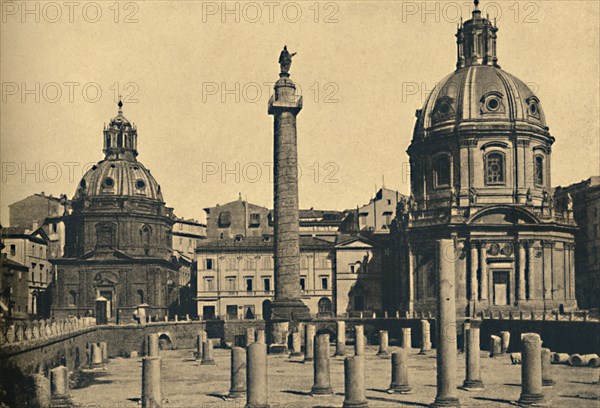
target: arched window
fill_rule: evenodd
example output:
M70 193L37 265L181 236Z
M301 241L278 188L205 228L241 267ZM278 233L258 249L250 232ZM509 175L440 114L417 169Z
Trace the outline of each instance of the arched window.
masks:
M433 166L434 187L450 187L450 160L449 156L445 155L440 155L434 159Z
M144 298L144 291L140 289L138 291L137 289L138 299L139 304L144 304L145 299Z
M70 292L69 290L69 296L68 298L69 306L76 306L77 304L77 293L75 290L71 290Z
M538 186L543 186L544 184L544 160L543 156L536 156L535 159L535 175L534 173L535 181L535 185Z
M151 228L149 225L145 225L140 229L141 240L144 247L149 247L151 239L151 232L152 234Z
M485 185L496 185L505 184L506 181L505 176L505 157L503 153L499 152L492 152L487 154L485 160Z
M332 303L330 299L324 297L319 300L318 305L318 315L324 317L328 317L332 315Z

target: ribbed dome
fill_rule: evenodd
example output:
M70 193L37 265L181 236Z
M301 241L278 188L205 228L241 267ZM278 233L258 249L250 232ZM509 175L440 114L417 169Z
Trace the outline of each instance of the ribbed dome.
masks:
M449 127L453 128L457 127L467 129L481 126L482 122L489 122L490 126L496 129L511 128L516 124L531 128L546 133L548 129L546 125L544 114L538 99L527 85L517 78L496 66L484 65L473 65L459 69L446 77L436 86L429 96L422 110L417 112L417 122L415 128L415 136L425 136L430 132L441 130L447 131Z
M143 197L163 202L163 199L160 187L148 169L145 168L140 162L121 159L115 160L104 160L95 165L85 174L80 183L73 199L75 200L87 196L97 197L101 196L112 197L120 196Z

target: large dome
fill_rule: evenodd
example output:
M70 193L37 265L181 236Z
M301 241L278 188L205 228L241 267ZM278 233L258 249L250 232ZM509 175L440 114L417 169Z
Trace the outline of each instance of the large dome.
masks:
M456 71L452 73L439 82L429 96L422 109L418 110L414 136L416 140L439 133L446 135L458 132L470 133L485 132L512 132L516 130L549 136L548 129L540 102L533 92L524 82L501 69L498 63L496 40L498 29L495 23L482 16L476 0L471 19L460 25L456 33L457 55Z
M474 65L461 68L446 77L434 88L424 105L422 110L418 111L415 132L415 136L426 136L439 130L446 132L451 129L480 127L487 122L491 126L498 129L509 128L516 124L546 133L548 129L540 102L533 92L523 81L495 66L485 65Z
M74 197L74 200L87 196L97 197L102 196L110 197L123 196L139 197L162 201L163 199L160 187L148 169L145 168L140 162L121 159L112 160L108 159L101 161L88 170L80 182Z

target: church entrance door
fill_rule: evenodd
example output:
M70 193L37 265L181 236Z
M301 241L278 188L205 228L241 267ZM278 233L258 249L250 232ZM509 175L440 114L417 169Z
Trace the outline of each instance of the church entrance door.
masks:
M493 276L494 305L499 306L505 306L509 304L509 289L508 285L509 279L509 271L494 271Z

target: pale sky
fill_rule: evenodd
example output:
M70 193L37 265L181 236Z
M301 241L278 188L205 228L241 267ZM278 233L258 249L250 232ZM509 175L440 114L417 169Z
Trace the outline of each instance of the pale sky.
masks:
M252 203L272 207L272 118L267 113L267 103L279 71L277 60L284 43L295 53L290 77L303 89L304 108L298 117L298 150L302 176L299 183L301 208L343 209L366 203L380 185L409 193L406 150L411 140L416 111L437 82L454 70L456 61L455 34L459 11L465 20L470 18L470 2L370 1L312 1L247 3L198 1L80 2L71 10L62 2L50 3L28 2L2 3L1 48L1 150L2 172L0 206L2 224L8 225L7 205L36 192L73 195L85 165L102 160L102 128L117 112L117 94L124 95L124 115L138 126L138 157L160 183L166 201L180 217L205 219L202 208L236 199L239 191ZM499 65L532 86L541 101L551 133L557 138L552 151L552 185L566 185L600 174L599 1L482 1L480 8L497 18ZM22 15L25 3L33 12ZM234 13L223 13L222 4Z

